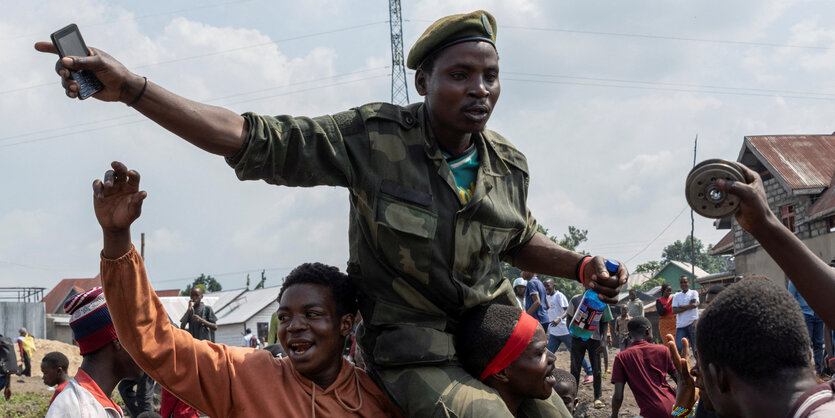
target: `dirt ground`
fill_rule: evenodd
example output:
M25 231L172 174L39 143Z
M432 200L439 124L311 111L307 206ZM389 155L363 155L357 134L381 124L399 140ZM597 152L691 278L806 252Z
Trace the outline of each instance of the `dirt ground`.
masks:
M45 354L54 351L58 351L66 355L70 362L69 375L74 376L82 360L77 346L71 345L56 341L40 339L36 339L36 351L32 360L32 377L20 376L14 377L13 390L17 393L51 393L51 389L43 384L40 364ZM593 389L592 384L580 385L578 397L579 401L574 416L579 417L601 418L611 416L611 399L614 387L610 382L611 374L607 372L603 378L601 399L605 402L606 406L600 409L595 409L593 405ZM627 387L624 392L624 399L619 412L619 417L631 417L638 416L639 409L631 392ZM556 367L570 371L570 352L563 350L556 353ZM618 349L609 349L609 366L610 370ZM583 372L581 379L585 376Z
M601 400L607 405L600 409L595 409L593 405L593 384L582 385L582 381L585 377L585 373L581 372L581 382L578 395L579 402L575 410L574 417L588 417L599 418L611 416L611 400L614 389L614 385L610 383L611 377L611 373L605 373L602 380L602 391ZM639 416L640 411L636 403L631 391L628 387L624 389L624 398L618 416L621 417L630 417ZM564 350L556 352L556 367L570 372L570 356L569 352ZM620 351L617 349L609 349L609 369L611 369L615 355ZM601 358L601 366L603 366L603 361Z

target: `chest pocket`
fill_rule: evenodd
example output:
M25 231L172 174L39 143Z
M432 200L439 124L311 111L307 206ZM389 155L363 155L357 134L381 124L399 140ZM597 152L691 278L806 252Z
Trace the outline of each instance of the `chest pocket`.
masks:
M402 200L385 193L380 193L377 198L375 212L375 222L377 226L376 243L377 248L385 257L390 265L403 274L419 279L422 283L427 284L432 257L433 242L435 237L438 219L436 214L429 210L407 201Z

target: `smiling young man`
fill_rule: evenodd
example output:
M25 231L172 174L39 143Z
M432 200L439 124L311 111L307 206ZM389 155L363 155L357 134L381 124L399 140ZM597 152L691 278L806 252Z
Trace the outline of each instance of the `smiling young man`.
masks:
M358 289L363 325L356 336L371 374L407 415L428 416L439 413L463 416L493 414L503 402L483 384L460 385L468 375L460 366L452 341L458 320L469 308L488 303L515 304L510 283L503 279L500 261L508 261L522 269L558 277L570 277L598 290L609 303L629 276L622 265L615 278L605 271L603 257L590 257L562 248L537 231L537 225L526 204L529 175L525 156L502 136L485 128L501 92L495 18L485 11L444 17L431 25L410 50L406 65L415 71L415 87L425 101L402 107L386 103L367 104L344 112L314 118L233 113L225 109L186 100L131 72L103 51L92 49L92 56L61 59L57 68L68 97L77 97L78 84L69 78L69 68L91 70L105 86L94 98L126 103L158 124L208 152L224 156L241 180L260 179L272 184L303 187L319 185L339 186L349 188L350 210L348 273ZM553 416L555 406L541 402L532 406L543 416ZM35 45L42 52L56 52L52 43L44 42ZM582 278L576 277L583 261L589 262Z
M228 346L194 338L191 334L172 325L148 281L142 259L130 242L130 225L138 218L146 192L139 190L139 175L115 161L102 180L94 181L94 208L103 233L104 245L101 255L101 276L114 325L122 345L145 371L174 395L205 414L214 417L244 417L267 416L310 417L345 416L378 417L400 415L396 408L363 371L340 356L345 339L350 332L356 310L356 297L349 278L332 267L306 263L289 274L281 290L279 337L290 358L276 359L270 351Z

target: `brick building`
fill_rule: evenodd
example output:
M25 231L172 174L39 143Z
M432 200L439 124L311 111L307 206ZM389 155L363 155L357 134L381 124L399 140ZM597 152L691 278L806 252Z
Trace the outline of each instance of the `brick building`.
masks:
M827 262L835 257L835 181L835 135L782 135L778 136L746 136L737 161L758 172L762 177L770 208L786 227L790 229L819 257ZM729 217L715 222L718 229L730 229L727 235L715 245L712 254L733 256L732 270L698 280L704 285L713 279L720 280L739 275L760 274L785 285L787 277L753 237L742 229L733 218Z

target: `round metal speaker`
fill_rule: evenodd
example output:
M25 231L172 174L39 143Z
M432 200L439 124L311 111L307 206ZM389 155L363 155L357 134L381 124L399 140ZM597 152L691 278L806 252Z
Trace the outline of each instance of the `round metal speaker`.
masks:
M709 218L722 218L734 213L739 205L739 198L728 194L718 188L715 181L722 179L729 181L745 181L744 173L733 163L720 159L709 159L698 164L688 174L685 191L687 202L696 213Z

